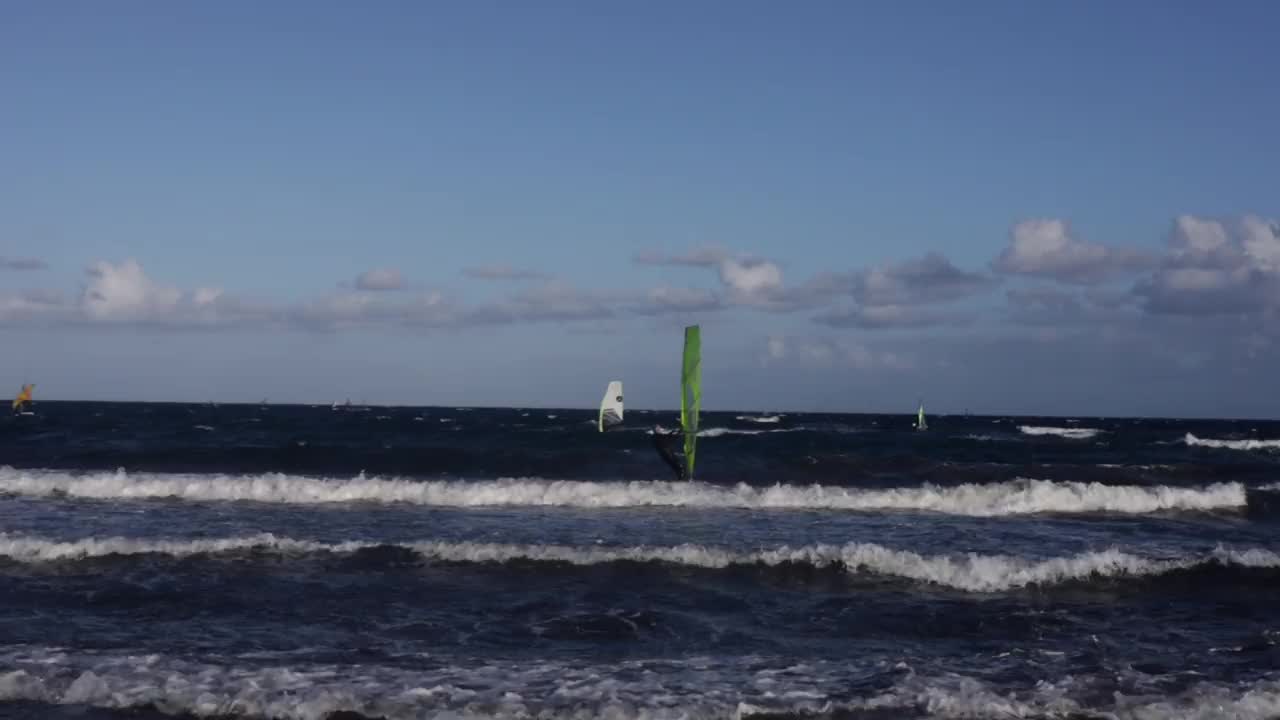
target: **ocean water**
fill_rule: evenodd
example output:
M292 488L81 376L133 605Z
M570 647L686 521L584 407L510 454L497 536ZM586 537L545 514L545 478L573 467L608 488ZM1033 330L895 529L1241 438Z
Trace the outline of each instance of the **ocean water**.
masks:
M0 718L104 718L188 716L238 718L1275 718L1280 710L1280 424L1260 422L933 416L928 432L913 432L909 416L705 413L695 483L675 483L651 446L648 427L677 425L675 414L628 411L623 429L601 435L590 410L403 408L333 411L329 407L48 402L32 417L0 419Z

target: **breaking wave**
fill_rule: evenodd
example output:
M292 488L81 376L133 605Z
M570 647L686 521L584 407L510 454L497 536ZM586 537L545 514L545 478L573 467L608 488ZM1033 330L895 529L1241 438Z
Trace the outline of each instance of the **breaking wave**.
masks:
M878 717L992 718L997 717L1108 717L1117 720L1228 717L1238 720L1263 720L1280 714L1280 681L1270 676L1242 684L1199 682L1176 694L1097 694L1095 676L1067 673L1024 688L1004 688L963 675L917 673L908 667L878 668L862 663L815 660L802 663L764 658L697 657L677 660L643 659L597 664L553 660L493 661L435 658L414 669L380 665L300 664L287 655L264 667L260 652L201 661L151 653L74 651L55 647L17 646L0 655L0 664L11 670L0 676L0 699L130 710L155 709L171 715L322 720L338 713L391 720L428 717L472 718L607 717L616 720L688 720L868 713ZM849 691L850 677L882 677L884 688L864 695ZM1149 687L1156 677L1127 669L1118 674L1128 687Z
M763 416L750 416L738 415L735 419L742 421L764 424L774 424L779 422L781 418L781 415Z
M555 506L593 508L664 507L735 509L822 509L860 511L881 510L918 511L977 516L998 516L1043 513L1149 513L1165 511L1210 511L1246 507L1246 487L1234 481L1194 488L1163 486L1121 486L1092 483L1021 479L1001 483L866 489L816 485L726 486L697 482L636 481L628 482L557 481L534 478L504 479L488 481L414 481L357 476L346 480L329 480L276 473L252 476L114 472L78 475L49 471L21 471L0 467L0 492L28 496L60 496L117 500L168 498L195 501L246 501L268 503L307 504L371 502L454 507L514 506Z
M699 431L697 437L718 437L726 435L756 435L770 433L793 432L799 428L777 428L753 430L723 428L715 427Z
M1187 446L1200 447L1221 448L1246 451L1269 450L1280 450L1280 439L1265 440L1253 439L1243 439L1231 440L1207 438L1199 438L1188 431L1184 438L1184 442Z
M758 435L768 433L779 433L794 432L802 429L800 428L781 428L759 429L738 429L718 427L713 427L700 430L696 433L697 437L704 438L710 438L719 437L727 435ZM657 429L662 432L671 432L662 426L658 424ZM652 428L644 430L646 434L652 435L654 431Z
M1055 436L1067 439L1080 440L1092 438L1099 434L1100 430L1092 428L1067 428L1047 426L1035 426L1023 425L1018 428L1024 434L1034 436Z
M124 556L158 554L178 558L253 550L287 554L322 553L351 553L366 549L391 547L414 552L427 561L466 563L546 562L588 566L624 562L657 563L711 569L756 565L770 567L801 565L816 568L836 567L852 573L901 578L973 593L988 593L1094 579L1150 577L1199 567L1280 568L1280 554L1260 548L1238 550L1220 546L1202 555L1171 558L1147 557L1115 548L1050 559L981 554L929 555L869 543L823 544L749 551L697 545L614 547L431 541L392 544L362 541L334 543L295 539L267 533L242 537L185 540L112 537L63 541L0 533L0 558L28 564Z

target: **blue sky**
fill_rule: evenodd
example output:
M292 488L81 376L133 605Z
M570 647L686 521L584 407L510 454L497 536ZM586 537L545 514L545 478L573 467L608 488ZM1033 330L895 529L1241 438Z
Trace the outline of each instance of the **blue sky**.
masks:
M67 3L10 9L0 31L0 331L19 351L0 355L0 375L38 380L44 398L325 401L349 396L387 403L591 405L609 378L624 378L633 406L673 406L681 325L703 324L708 407L895 411L923 396L938 410L1078 414L1275 415L1280 399L1264 396L1280 333L1280 233L1275 182L1280 104L1273 89L1275 5L1263 2L895 3L585 3Z

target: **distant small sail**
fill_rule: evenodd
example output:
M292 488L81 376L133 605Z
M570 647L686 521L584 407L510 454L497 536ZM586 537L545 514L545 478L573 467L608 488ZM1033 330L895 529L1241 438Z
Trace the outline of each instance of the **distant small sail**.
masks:
M917 430L927 430L927 424L923 404L922 402L919 406L916 424Z
M617 380L609 382L601 403L598 424L599 431L603 432L622 423L623 417L623 395L622 382Z

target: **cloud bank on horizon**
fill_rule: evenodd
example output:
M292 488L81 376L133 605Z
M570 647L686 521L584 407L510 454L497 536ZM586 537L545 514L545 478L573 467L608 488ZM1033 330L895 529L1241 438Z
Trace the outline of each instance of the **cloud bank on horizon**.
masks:
M766 372L782 368L879 373L944 373L955 359L991 346L1020 346L1007 357L1029 357L1027 346L1074 355L1085 347L1121 357L1116 363L1157 368L1167 363L1191 372L1217 362L1225 367L1273 361L1280 330L1274 322L1280 309L1280 222L1252 215L1222 220L1185 215L1175 218L1163 250L1111 247L1081 239L1060 219L1029 219L1012 225L1006 246L984 268L962 269L937 252L872 267L822 271L792 284L784 275L784 261L740 254L721 247L705 247L672 254L653 249L632 256L631 263L661 275L673 269L694 270L703 282L684 285L656 282L646 287L581 287L545 271L500 265L462 268L461 275L473 282L508 281L516 286L497 298L473 302L455 290L413 287L413 268L385 267L359 272L353 286L281 303L237 296L214 284L184 289L150 276L136 259L92 261L76 289L45 286L0 294L0 324L35 329L94 327L122 332L155 331L338 333L373 329L396 334L464 333L475 328L535 325L643 330L643 324L665 316L674 323L715 322L723 316L787 318L784 332L749 333L757 366ZM9 271L45 269L42 260L6 261Z
M68 294L65 288L46 287L0 294L0 323L33 325L84 324L211 329L252 326L334 330L352 324L454 329L517 322L558 322L733 310L807 315L810 322L824 327L895 330L973 322L1031 320L1038 311L1058 313L1060 320L1104 320L1088 310L1107 311L1116 319L1135 309L1143 316L1180 315L1195 317L1232 316L1239 320L1257 319L1260 331L1280 308L1280 222L1252 215L1226 221L1185 215L1175 218L1164 252L1110 247L1075 238L1063 219L1038 219L1019 222L1012 227L1007 245L986 269L963 270L937 251L882 266L818 273L796 284L786 283L781 261L737 254L723 248L699 248L680 255L647 250L631 259L636 265L704 268L715 282L709 287L656 285L632 289L576 287L546 272L501 265L461 269L467 279L533 282L497 302L470 303L436 289L408 291L403 298L384 299L384 292L407 290L405 270L386 267L359 272L352 288L282 304L232 296L216 285L182 289L151 277L137 259L95 260L86 268L79 292ZM1034 282L1006 289L1007 307L976 305L969 301L1021 280ZM0 261L0 268L15 270L48 269L41 259Z

